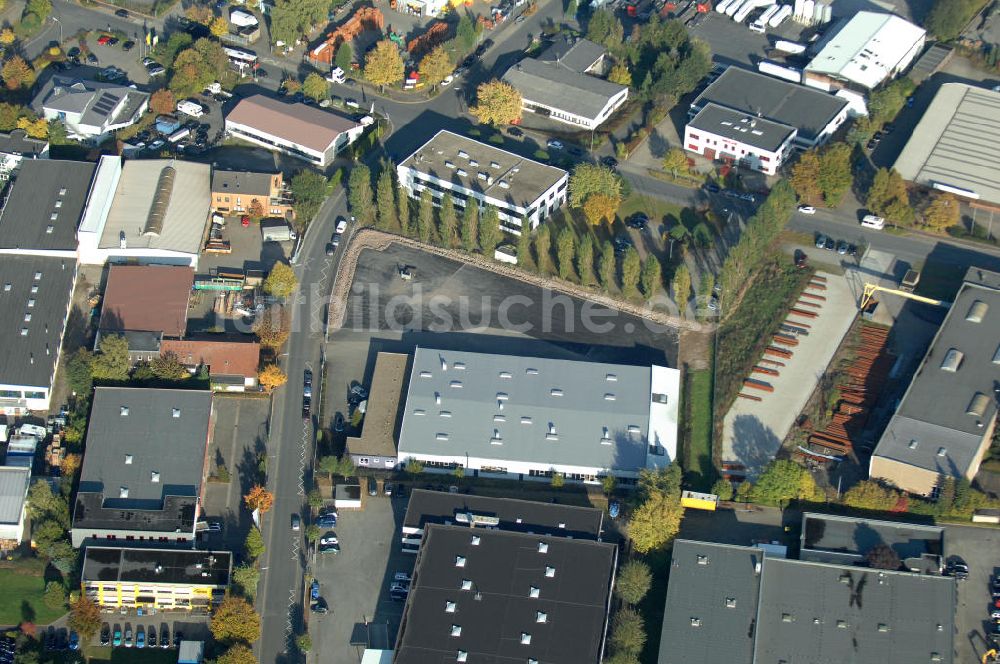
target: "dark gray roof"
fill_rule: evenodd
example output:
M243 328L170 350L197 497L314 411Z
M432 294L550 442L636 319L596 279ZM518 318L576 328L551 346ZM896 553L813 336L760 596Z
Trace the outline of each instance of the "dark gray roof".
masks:
M9 133L0 133L0 153L11 154L19 154L26 157L35 157L41 154L46 150L49 143L45 140L32 138L28 137L25 131L17 128Z
M800 559L816 562L850 563L854 559L859 559L879 543L891 546L902 559L919 558L924 555L940 556L943 552L943 528L939 526L866 519L814 513L804 513L800 552Z
M564 37L553 41L547 48L538 55L538 60L557 62L570 70L582 73L594 66L604 55L606 51L604 47L588 39Z
M0 466L0 524L17 524L20 520L22 514L31 474L30 469L22 467Z
M276 173L262 173L242 171L231 171L213 170L211 182L211 192L227 192L235 194L241 194L261 196L267 197L270 193L271 180Z
M45 387L50 386L60 348L71 297L76 266L73 258L20 255L3 255L0 259L0 336L4 341L4 348L0 356L0 384Z
M528 58L511 66L503 76L503 80L517 89L521 94L525 102L532 102L559 109L587 118L596 118L608 104L612 98L627 90L627 87L572 70L556 62L546 62Z
M449 492L415 489L411 493L402 526L412 528L425 528L430 524L470 525L459 520L468 520L468 515L494 517L498 519L496 527L502 530L595 539L602 534L604 511L599 509L514 499L450 493Z
M153 584L159 583L227 586L229 582L233 555L227 551L212 551L171 549L115 548L95 546L88 546L85 552L81 579L83 583L95 581Z
M122 502L160 501L164 495L197 495L201 483L212 405L211 391L171 389L99 387L95 391L86 440L86 452L80 481L81 491L103 491L107 502L119 501L119 487L129 487L129 497ZM159 473L158 481L151 481L152 472Z
M149 98L149 93L118 84L66 76L54 75L44 82L32 102L33 109L40 113L44 108L67 113L82 113L80 124L96 126L118 123L133 116Z
M33 160L23 162L11 187L11 192L0 216L0 248L8 249L76 251L77 246L76 231L86 204L90 186L96 167L94 163L54 160Z
M851 662L855 664L909 664L913 662L952 662L956 591L954 578L785 559L764 555L758 548L679 540L674 545L659 658L660 664L750 664L754 662ZM935 652L941 659L931 659Z
M749 664L752 660L754 626L757 611L759 578L755 566L763 561L764 554L760 549L722 544L677 540L674 544L658 660L659 664ZM701 622L697 627L691 623L695 619Z
M459 650L467 651L470 662L528 662L530 658L549 664L595 664L600 663L617 548L614 544L492 530L471 531L467 528L433 525L429 527L415 569L396 644L395 664L425 664L455 661ZM461 589L464 579L470 582L468 591ZM538 597L532 597L532 588L537 588ZM449 603L454 603L454 611L448 611Z
M791 136L795 129L787 125L773 122L714 104L708 102L688 124L689 127L734 140L770 152L776 152Z
M1000 380L1000 274L971 267L949 312L875 450L874 455L891 459L951 476L961 476L976 462L980 444L987 428L997 415L997 399L994 391Z
M807 141L814 141L823 130L847 105L847 101L819 90L737 67L730 66L693 101L692 110L695 114L710 102L728 108L775 122L797 128L800 136Z
M399 457L409 454L466 455L477 458L634 471L646 467L650 445L657 443L669 453L662 457L664 465L673 457L676 421L651 400L654 371L671 371L659 367L637 366L421 348L415 350L399 437Z

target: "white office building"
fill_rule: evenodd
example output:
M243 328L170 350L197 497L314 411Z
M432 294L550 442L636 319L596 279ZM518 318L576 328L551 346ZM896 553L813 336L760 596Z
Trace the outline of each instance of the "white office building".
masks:
M109 83L55 75L44 83L32 102L33 109L48 121L59 120L65 124L69 138L98 143L114 131L132 125L138 121L148 106L149 94L126 86Z
M418 199L425 188L430 190L437 206L446 193L451 195L457 208L463 209L470 200L481 206L493 206L498 209L501 229L518 236L522 229L522 219L527 219L532 230L565 203L567 195L568 175L566 171L442 129L432 138L397 166L398 180L411 197Z

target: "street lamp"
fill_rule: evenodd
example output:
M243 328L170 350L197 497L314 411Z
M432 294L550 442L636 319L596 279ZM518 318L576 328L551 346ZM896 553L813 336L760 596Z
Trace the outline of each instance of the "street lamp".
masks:
M59 24L60 36L60 41L59 39L60 46L62 45L63 41L63 26L61 22L57 17L53 16L51 16L52 20L57 23Z

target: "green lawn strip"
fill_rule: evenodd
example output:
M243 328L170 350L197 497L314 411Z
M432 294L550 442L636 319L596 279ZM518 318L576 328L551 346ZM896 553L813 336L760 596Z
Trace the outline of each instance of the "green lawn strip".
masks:
M658 198L633 192L622 201L618 211L618 217L625 220L637 212L642 212L648 215L651 223L656 227L669 215L676 220L680 218L682 207L662 200Z
M687 440L684 450L683 465L686 472L685 479L691 484L693 489L709 491L715 479L715 471L712 460L712 432L713 428L712 395L712 373L710 369L687 372L687 384L685 410L688 424L686 428Z
M31 561L9 567L0 568L0 586L4 591L0 596L0 625L16 625L24 621L40 624L48 624L66 613L65 609L50 609L43 601L45 581L40 564Z

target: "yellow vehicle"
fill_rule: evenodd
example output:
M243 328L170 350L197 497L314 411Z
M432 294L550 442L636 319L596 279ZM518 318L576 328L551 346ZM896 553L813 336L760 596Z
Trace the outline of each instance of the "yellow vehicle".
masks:
M714 494L710 494L690 491L683 491L681 497L681 506L685 508L698 509L710 511L716 511L718 504L718 496Z

